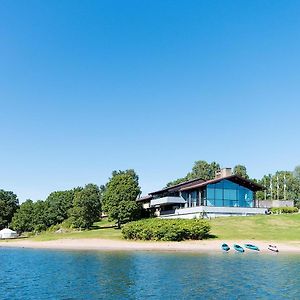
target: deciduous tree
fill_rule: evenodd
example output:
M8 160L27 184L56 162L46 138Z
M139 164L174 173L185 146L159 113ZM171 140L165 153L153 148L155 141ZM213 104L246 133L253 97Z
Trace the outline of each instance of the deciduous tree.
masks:
M19 202L17 196L11 191L6 191L1 189L0 192L0 229L1 229L8 226L11 221L14 214L17 210L19 206Z
M62 222L66 219L68 218L68 213L69 209L73 207L73 202L75 190L67 190L65 191L56 191L51 193L47 198L45 202L46 202L47 208L47 216L49 224L49 225L53 225L58 224Z
M195 162L191 172L187 174L187 177L190 181L190 179L201 178L205 180L207 180L215 178L215 175L216 171L220 169L220 165L217 163L213 161L212 163L209 163L203 160L200 160Z
M73 204L73 208L69 210L71 222L75 228L90 228L94 222L99 220L101 216L101 193L100 189L97 185L93 184L87 184L82 190L75 192Z
M111 177L106 185L105 190L103 194L103 201L104 211L108 214L109 218L117 221L118 228L120 228L122 224L127 222L138 218L140 214L140 206L136 202L137 197L141 192L138 181L138 177L134 170L128 170L124 171L114 171Z
M247 179L249 179L249 176L248 176L246 167L243 165L236 165L233 170L233 172L236 176L237 175L241 176Z
M34 218L34 204L32 200L29 199L27 200L21 204L19 209L14 215L12 219L12 228L18 231L23 231L21 232L28 231L33 231L34 227L33 216Z

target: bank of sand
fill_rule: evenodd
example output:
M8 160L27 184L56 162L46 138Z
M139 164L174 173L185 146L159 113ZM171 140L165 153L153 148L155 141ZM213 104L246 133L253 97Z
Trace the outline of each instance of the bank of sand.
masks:
M51 249L80 250L91 250L114 251L185 251L210 253L221 252L220 247L223 242L226 242L231 248L235 242L236 243L243 246L245 243L249 243L257 245L260 248L261 252L270 252L267 248L269 244L277 245L280 252L287 252L300 253L300 241L279 242L281 243L274 242L243 240L232 241L210 240L176 242L133 241L120 240L98 239L94 239L63 239L47 241L36 241L27 239L17 240L6 240L0 242L0 247L15 247L28 248Z

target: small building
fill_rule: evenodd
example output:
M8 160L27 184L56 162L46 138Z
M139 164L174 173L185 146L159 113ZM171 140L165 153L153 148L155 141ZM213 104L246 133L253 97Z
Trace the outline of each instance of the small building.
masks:
M17 232L14 231L8 228L5 228L1 230L0 233L0 239L9 239L18 237L18 236Z
M225 168L216 173L216 177L211 180L204 180L200 178L191 180L169 187L150 193L145 197L136 200L141 203L144 209L152 210L157 217L164 218L194 218L207 217L211 218L221 216L241 216L261 214L265 214L268 209L259 207L255 197L256 192L265 189L262 186L252 181L237 175L233 175L230 168Z

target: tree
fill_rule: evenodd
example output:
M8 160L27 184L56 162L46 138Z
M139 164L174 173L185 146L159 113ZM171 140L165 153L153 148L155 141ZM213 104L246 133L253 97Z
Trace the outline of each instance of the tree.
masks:
M18 231L23 231L21 232L28 231L33 231L34 227L33 217L34 213L34 204L32 200L28 199L20 205L20 209L15 213L12 219L12 228Z
M47 210L47 216L50 227L52 225L58 224L62 222L68 218L68 213L69 209L73 207L73 202L75 190L67 190L65 191L56 191L51 193L47 198L45 202L46 202Z
M207 180L215 178L215 173L220 169L220 165L214 161L211 163L206 162L206 161L201 160L195 162L191 172L187 174L188 181L189 180L199 178L201 178L205 180Z
M246 167L243 165L236 165L233 170L233 173L236 175L238 175L247 179L249 179L249 176L248 176Z
M73 208L70 209L69 212L72 225L77 228L90 228L94 222L100 219L101 213L101 193L100 189L97 185L93 184L87 184L83 189L76 192L75 193L73 204Z
M169 187L179 184L188 180L187 177L182 177L184 178L180 178L175 180L168 183L167 183L166 187Z
M203 160L200 160L195 162L191 172L189 172L186 176L167 183L166 187L170 187L186 181L194 179L199 178L206 180L213 179L215 178L215 173L220 169L220 165L214 161L210 163L207 162Z
M294 172L294 177L300 180L300 165L299 165L295 167Z
M40 232L47 229L49 226L53 225L51 222L50 223L48 211L49 213L49 203L45 201L39 200L35 202L34 201L34 205L33 216L32 215L33 221L34 231L36 232Z
M104 211L108 214L109 218L117 221L118 228L120 228L122 224L136 219L139 217L141 209L136 200L138 196L141 192L138 181L138 177L134 170L128 170L124 171L114 171L106 186L105 190L103 194L103 205Z
M38 200L36 203L31 200L27 200L21 204L20 208L14 215L12 221L12 227L16 230L23 232L28 231L32 231L39 232L46 229L50 224L48 217L48 204L44 201Z
M0 229L1 229L8 226L11 221L14 214L17 210L19 206L19 202L17 196L11 191L6 191L1 189L0 192Z
M263 200L266 196L267 199L275 199L279 198L281 200L285 199L288 200L293 200L298 201L300 198L300 179L296 178L293 172L289 171L277 171L274 175L270 174L262 176L264 177L258 183L266 188L266 191L261 191L256 193L257 199ZM284 185L285 187L285 194L284 191Z

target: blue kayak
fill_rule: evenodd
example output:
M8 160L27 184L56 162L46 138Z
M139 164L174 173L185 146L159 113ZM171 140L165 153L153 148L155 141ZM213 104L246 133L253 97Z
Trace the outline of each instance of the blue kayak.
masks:
M244 251L243 247L239 246L241 245L234 244L234 246L233 246L236 251L243 253L245 250Z
M229 244L224 243L221 245L222 250L226 251L227 253L230 249L231 248L227 245Z
M245 244L245 248L256 251L260 251L260 250L257 246L250 244Z

